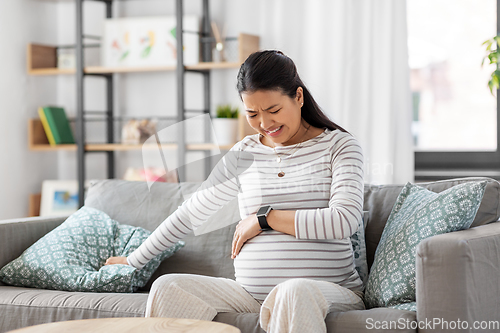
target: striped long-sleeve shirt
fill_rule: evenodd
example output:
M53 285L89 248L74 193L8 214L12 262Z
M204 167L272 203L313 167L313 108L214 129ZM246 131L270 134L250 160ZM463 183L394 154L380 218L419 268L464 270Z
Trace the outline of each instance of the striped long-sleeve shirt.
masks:
M358 222L362 217L363 193L363 156L359 144L350 134L336 130L325 129L321 134L300 144L296 149L292 146L279 146L274 149L260 143L258 134L248 136L234 146L221 160L201 187L158 227L146 241L128 257L128 264L141 269L147 262L203 223L219 209L237 196L242 220L255 212L263 205L269 205L277 210L295 210L295 237L275 231L264 231L246 242L234 261L236 281L258 300L263 300L273 287L289 278L309 278L333 282L352 290L362 290L362 283L354 267L350 236L358 229ZM281 170L286 173L284 177L277 177Z

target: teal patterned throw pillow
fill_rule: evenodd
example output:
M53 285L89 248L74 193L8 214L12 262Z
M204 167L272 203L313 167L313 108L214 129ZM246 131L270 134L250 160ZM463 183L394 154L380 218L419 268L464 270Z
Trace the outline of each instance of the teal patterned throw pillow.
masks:
M409 183L405 185L398 197L389 217L376 250L374 261L371 268L365 292L365 301L368 308L379 307L389 307L416 311L415 287L416 283L415 272L415 262L416 248L420 241L432 236L469 228L473 221L481 202L487 182L470 182L461 184L439 193L432 192L422 187Z
M350 238L353 251L354 260L355 268L357 272L363 283L363 286L366 286L367 281L368 277L368 268L366 252L365 232L365 228L369 214L369 211L363 211L363 218L358 223L358 229Z
M70 291L99 292L132 292L146 284L163 259L171 256L185 244L181 241L169 248L148 263L143 269L139 270L127 265L112 265L104 266L106 259L112 256L127 256L145 241L151 232L139 227L122 225L112 219L105 213L93 208L82 207L59 226L43 237L25 251L22 255L5 266L0 271L0 280L7 284L17 286Z

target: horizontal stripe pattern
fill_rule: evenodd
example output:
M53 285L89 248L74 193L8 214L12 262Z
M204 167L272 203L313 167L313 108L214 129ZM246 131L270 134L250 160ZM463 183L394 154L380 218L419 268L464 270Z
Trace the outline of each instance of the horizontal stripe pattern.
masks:
M332 282L346 286L355 290L361 286L359 279L353 268L353 255L349 239L333 240L318 240L300 239L275 231L265 231L246 243L234 261L236 281L242 285L257 300L263 301L274 286L291 278L305 278Z
M282 160L278 165L275 150L260 143L258 135L248 136L233 147L217 165L198 191L160 225L146 242L127 258L130 265L140 268L163 249L173 244L194 228L202 224L214 213L237 195L242 219L257 212L260 207L268 204L278 210L295 210L295 237L274 231L267 231L246 242L234 262L236 281L258 300L263 300L275 285L291 278L306 278L330 281L353 290L361 290L361 282L354 268L351 245L349 238L357 229L358 223L362 216L363 192L363 156L360 146L354 138L346 132L326 130L319 135L302 143L300 147L275 147ZM286 174L281 178L277 176L281 170Z

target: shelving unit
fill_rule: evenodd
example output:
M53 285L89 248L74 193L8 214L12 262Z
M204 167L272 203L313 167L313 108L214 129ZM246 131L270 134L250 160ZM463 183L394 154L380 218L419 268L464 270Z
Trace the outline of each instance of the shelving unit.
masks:
M27 71L29 75L74 75L77 85L76 98L77 96L75 136L77 144L67 145L50 146L40 121L36 119L30 119L28 123L28 137L29 149L33 151L76 151L78 163L79 199L81 207L84 199L85 165L85 157L86 153L101 152L107 154L107 178L114 178L115 168L115 151L135 151L150 147L142 145L127 145L114 142L113 113L114 115L113 94L114 74L122 73L153 72L175 72L177 81L177 103L178 107L176 121L180 122L186 119L186 110L184 106L184 77L186 72L193 72L203 75L204 85L204 108L201 112L210 114L210 71L239 68L242 62L253 52L259 50L259 37L242 33L238 37L238 62L211 62L212 49L209 43L201 43L202 63L188 66L183 65L183 47L177 47L177 66L132 68L134 67L116 67L84 66L83 52L85 36L83 32L83 0L74 0L76 7L76 43L75 47L76 63L76 69L57 69L57 46L44 45L32 43L27 46ZM106 122L106 143L87 143L85 138L85 114L83 82L86 76L101 77L106 80L107 100L106 110L102 112ZM185 156L188 151L205 151L209 157L209 151L218 148L222 150L229 150L231 146L216 146L208 143L186 144L185 133L181 130L175 143L163 144L162 148L177 150L178 165L184 165ZM209 9L209 0L202 0L203 10L202 27L199 40L209 41L211 32ZM176 37L178 45L183 45L183 0L176 0L176 16L177 22ZM240 137L253 133L244 119L240 116ZM112 18L112 0L101 1L106 5L106 18ZM183 167L178 170L180 181L186 179ZM210 160L206 159L206 170L210 170ZM151 145L150 149L158 149L158 145ZM31 201L37 199L32 194ZM211 139L205 136L206 141Z

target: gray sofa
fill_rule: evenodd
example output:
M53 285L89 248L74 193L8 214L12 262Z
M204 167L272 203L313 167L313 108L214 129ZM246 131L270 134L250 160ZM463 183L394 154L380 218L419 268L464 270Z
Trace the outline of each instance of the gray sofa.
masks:
M471 229L432 237L420 243L417 250L416 266L417 288L417 312L383 308L329 314L326 319L328 332L427 332L446 331L445 329L431 330L424 324L437 319L448 321L459 320L469 322L498 320L500 316L499 298L500 236L500 223L496 222L500 215L500 183L489 178L484 198ZM0 333L26 326L58 321L92 318L115 317L139 317L144 315L148 289L155 278L162 274L177 273L187 273L234 278L234 271L230 254L231 241L235 224L197 237L190 236L185 239L187 245L173 256L165 260L144 290L131 294L66 292L15 287L0 284ZM149 192L146 183L115 180L105 180L93 184L89 189L85 205L102 210L121 223L139 226L152 230L182 202L199 185L191 183L177 184L155 183ZM48 232L63 222L65 217L57 218L32 218L0 221L0 267L19 256L23 251ZM366 228L367 255L369 266L373 261L375 251L386 221L402 185L374 186L366 185L364 207L370 213ZM262 332L258 324L258 314L220 313L214 320L237 326L243 333ZM235 223L240 218L235 199L213 218ZM439 192L457 184L479 178L467 178L421 184L433 191ZM460 332L485 331L471 328Z

